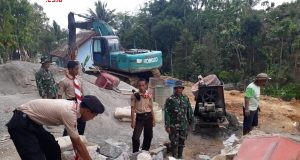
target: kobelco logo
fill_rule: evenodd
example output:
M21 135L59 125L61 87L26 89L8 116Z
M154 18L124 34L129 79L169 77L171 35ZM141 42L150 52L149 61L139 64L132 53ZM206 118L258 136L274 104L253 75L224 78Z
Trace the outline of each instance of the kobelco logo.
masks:
M153 63L158 62L158 57L154 57L152 58L148 58L143 60L144 63Z

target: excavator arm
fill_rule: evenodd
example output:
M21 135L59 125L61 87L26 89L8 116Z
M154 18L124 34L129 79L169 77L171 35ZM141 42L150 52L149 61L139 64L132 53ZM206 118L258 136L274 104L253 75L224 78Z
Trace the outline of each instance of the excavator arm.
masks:
M75 13L71 12L68 15L68 27L69 31L68 44L68 59L73 60L75 60L76 56L75 54L76 48L76 28L90 30L92 30L99 34L100 36L104 36L115 35L112 29L106 22L99 20L95 20L89 17L78 14L73 14ZM74 16L75 15L88 19L88 21L82 22L76 22Z

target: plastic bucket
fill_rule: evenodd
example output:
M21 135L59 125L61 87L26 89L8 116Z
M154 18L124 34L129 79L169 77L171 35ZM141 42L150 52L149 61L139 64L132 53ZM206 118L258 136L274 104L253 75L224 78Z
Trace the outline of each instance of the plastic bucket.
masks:
M167 80L165 80L165 86L170 87L174 87L177 80L169 79Z
M164 108L164 105L167 98L170 97L173 93L173 87L157 87L153 90L155 90L154 101L158 103L161 108Z
M165 86L165 84L164 80L160 78L156 78L150 77L149 82L149 87L152 88Z

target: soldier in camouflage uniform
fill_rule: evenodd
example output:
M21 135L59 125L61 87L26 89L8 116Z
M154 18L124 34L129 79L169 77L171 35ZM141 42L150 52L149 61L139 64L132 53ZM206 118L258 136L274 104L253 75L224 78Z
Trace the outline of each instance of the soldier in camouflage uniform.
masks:
M166 100L165 107L165 128L169 135L169 138L171 142L171 146L172 154L173 157L181 159L182 157L184 145L185 140L187 139L189 124L192 124L193 120L193 112L191 107L190 102L187 96L182 94L182 92L184 88L181 81L177 81L175 85L174 90L174 94Z
M41 63L42 65L39 71L35 73L36 82L39 93L39 94L42 98L46 98L53 99L57 98L57 86L53 77L53 75L51 71L49 71L49 69L51 61L50 59L46 57L42 57L41 59Z

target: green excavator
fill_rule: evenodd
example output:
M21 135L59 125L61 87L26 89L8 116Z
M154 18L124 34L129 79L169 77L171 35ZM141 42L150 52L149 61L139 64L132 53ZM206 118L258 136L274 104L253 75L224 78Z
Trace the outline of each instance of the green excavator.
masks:
M68 44L69 48L68 53L70 59L79 61L86 72L95 70L95 68L100 68L100 70L104 71L117 76L121 79L131 84L135 84L137 79L142 77L147 79L152 76L155 77L159 77L160 73L159 69L162 65L162 52L158 51L143 49L134 49L124 50L121 45L119 38L114 32L111 26L109 26L106 22L99 20L95 20L82 15L76 14L70 12L68 16L69 41ZM76 55L76 28L88 30L91 30L97 33L90 42L90 47L85 50L84 55ZM76 22L74 16L75 15L83 17L88 21L80 22Z

